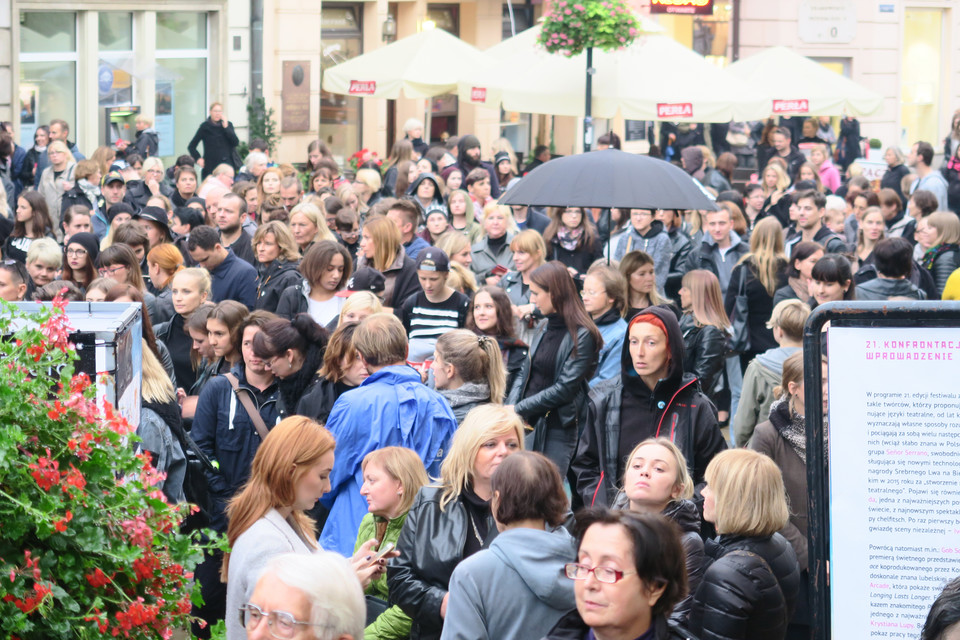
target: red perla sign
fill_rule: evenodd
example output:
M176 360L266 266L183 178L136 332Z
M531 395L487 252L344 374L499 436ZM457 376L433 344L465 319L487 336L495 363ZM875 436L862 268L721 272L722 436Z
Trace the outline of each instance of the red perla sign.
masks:
M348 92L351 95L373 95L376 90L376 81L363 81L351 80Z
M657 117L662 118L693 118L693 112L692 103L657 103Z
M471 101L475 102L479 102L483 103L486 102L486 96L487 90L483 87L472 87L470 97Z
M797 99L795 100L774 100L772 112L775 114L782 113L809 113L809 104L807 99Z

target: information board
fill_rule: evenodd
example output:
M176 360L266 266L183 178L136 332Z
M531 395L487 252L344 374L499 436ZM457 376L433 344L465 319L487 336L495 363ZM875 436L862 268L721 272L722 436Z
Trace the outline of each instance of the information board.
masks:
M909 327L831 327L828 331L829 465L830 623L831 638L918 638L929 608L947 581L960 575L960 384L960 327L930 327L918 322Z

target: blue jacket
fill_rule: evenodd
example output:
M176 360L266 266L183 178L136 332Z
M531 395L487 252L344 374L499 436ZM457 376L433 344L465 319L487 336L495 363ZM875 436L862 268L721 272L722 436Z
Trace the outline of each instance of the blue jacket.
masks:
M247 306L248 310L254 310L257 298L257 272L255 268L245 261L236 256L232 250L228 248L228 254L221 264L211 271L212 285L212 301L217 302L229 299L236 300Z
M615 321L602 324L597 324L603 343L599 353L599 362L594 376L589 380L589 385L592 389L599 382L617 377L621 370L621 354L627 328L627 323L619 316ZM605 316L597 320L606 319Z
M368 510L367 502L360 494L363 477L361 465L363 459L369 452L388 446L408 447L419 455L429 475L439 477L441 463L449 448L457 423L450 407L442 397L422 384L418 373L406 364L386 367L369 376L359 387L343 394L336 402L327 420L326 426L336 439L335 464L330 477L331 491L322 498L322 502L330 511L320 538L322 548L338 552L347 557L352 555L360 522Z
M200 393L190 433L200 450L220 467L217 472L207 474L208 485L214 504L211 527L219 531L226 531L224 511L227 502L243 485L249 476L254 455L261 442L261 438L243 405L225 376L215 376L209 380ZM278 422L277 400L278 392L275 383L269 390L266 399L257 409L269 429ZM246 382L244 365L239 363L230 371L238 377L240 393L250 393L251 386ZM257 404L256 395L252 393L253 402Z

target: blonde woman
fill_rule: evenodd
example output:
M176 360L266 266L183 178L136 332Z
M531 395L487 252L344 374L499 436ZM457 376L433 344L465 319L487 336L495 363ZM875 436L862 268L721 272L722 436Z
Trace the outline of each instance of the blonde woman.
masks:
M950 276L960 265L960 220L954 212L940 211L932 214L925 218L926 224L924 231L924 244L928 244L930 248L924 253L921 264L930 271L935 283L938 296L941 296Z
M73 187L74 173L76 162L73 155L65 143L56 139L47 146L47 154L51 163L41 173L37 189L44 198L51 218L51 225L60 240L62 236L60 221L61 200L65 192Z
M469 411L478 405L490 403L499 404L503 402L506 390L506 372L497 340L488 336L479 336L467 329L457 329L443 334L437 339L432 367L436 389L450 404L458 423L462 423Z
M785 228L789 223L789 215L790 197L783 198L791 182L786 170L774 159L764 168L760 185L763 189L764 201L760 211L762 216L775 216Z
M711 555L715 558L694 594L688 628L697 637L721 637L733 639L762 638L773 640L784 640L795 607L800 586L800 576L796 555L786 539L778 533L789 521L789 512L781 470L768 456L746 449L723 451L713 458L706 471L707 486L703 488L703 518L715 525L719 537L715 539ZM743 595L735 600L726 596L732 591Z
M702 578L706 563L703 540L700 535L700 516L698 508L692 500L694 487L693 481L688 471L685 457L675 443L668 438L647 438L639 443L628 456L623 481L623 490L613 508L626 509L635 512L661 515L675 523L680 531L680 538L685 554L689 593L673 610L671 618L681 624L685 623L692 601L692 595L696 590Z
M531 274L545 262L547 253L546 244L542 235L535 230L527 229L517 234L510 242L510 249L513 254L514 268L503 275L496 286L504 290L510 299L515 325L515 332L520 339L529 344L533 336L535 321L540 319L534 304L530 301L530 292Z
M455 566L461 561L488 546L498 533L490 508L492 494L491 479L495 470L506 457L523 449L523 422L511 408L500 405L481 405L471 411L455 434L448 454L443 463L439 483L422 488L411 507L397 543L400 556L388 566L388 583L392 602L396 603L415 620L417 637L438 639L441 633L447 610L449 580Z
M183 485L187 464L181 441L183 430L175 389L167 373L146 339L142 339L142 354L141 405L140 421L136 432L141 441L136 444L138 452L143 451L150 453L155 469L167 475L157 486L171 503L184 502Z
M291 210L289 218L289 227L301 255L305 254L314 243L326 240L337 240L328 227L319 207L311 202L305 202L297 205Z
M784 252L783 229L777 219L772 217L761 220L754 229L750 241L750 252L742 257L739 263L733 270L725 296L724 305L728 317L732 316L738 295L746 295L748 302L748 316L746 320L749 329L750 349L740 354L741 371L745 371L747 365L756 355L777 346L771 330L765 326L773 311L773 297L778 289L787 284L786 266L787 262Z
M384 306L390 308L399 306L412 294L420 290L415 261L407 256L401 243L401 235L397 225L386 217L372 217L362 228L357 268L369 266L384 274L385 286L383 297Z
M877 243L886 237L886 227L883 214L879 207L868 207L860 220L857 230L857 240L855 252L860 265L873 264L873 251Z
M472 298L478 287L475 276L468 268L457 262L450 261L450 270L447 279L447 284L455 290L465 294Z
M156 338L164 342L170 353L178 386L184 389L190 389L196 381L197 372L191 359L192 339L186 332L184 325L186 321L200 305L207 301L211 293L211 278L206 270L199 268L188 268L180 271L173 276L170 285L174 314L170 321L156 324L155 329ZM191 416L195 402L194 398L188 411Z
M359 291L350 294L342 306L338 320L338 324L351 323L359 323L367 317L371 315L383 312L384 308L379 298L373 293L369 291Z
M725 362L727 340L729 333L730 323L723 305L723 297L717 277L711 271L698 269L685 273L679 293L683 314L680 323L684 341L684 370L694 375L699 379L701 387L708 396L712 396Z
M378 541L374 549L380 550L389 545L396 545L411 506L420 489L430 482L422 462L415 452L407 448L392 446L374 451L366 455L361 465L364 481L360 491L368 503L369 512L360 523L354 552L359 552L363 544L372 539ZM389 592L386 575L381 575L366 588L368 607L376 611L382 611L367 628L365 635L375 637L381 640L402 640L408 638L412 624L410 617L397 605L388 608Z

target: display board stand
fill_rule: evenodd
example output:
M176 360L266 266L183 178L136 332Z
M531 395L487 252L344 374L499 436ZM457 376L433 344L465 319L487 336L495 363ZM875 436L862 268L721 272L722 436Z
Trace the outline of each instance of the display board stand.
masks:
M960 302L840 302L821 305L810 316L804 334L804 367L809 505L809 562L813 640L860 638L918 638L929 608L947 581L960 575Z

